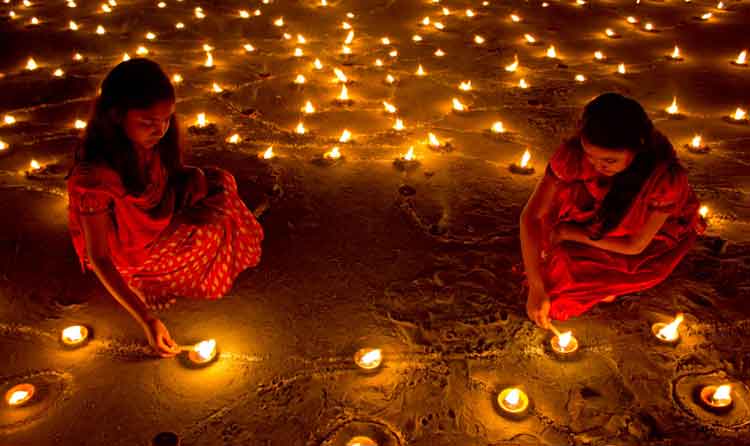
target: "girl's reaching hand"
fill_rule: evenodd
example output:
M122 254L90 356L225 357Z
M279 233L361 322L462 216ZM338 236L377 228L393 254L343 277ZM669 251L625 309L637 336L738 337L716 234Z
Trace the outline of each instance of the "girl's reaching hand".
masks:
M180 353L180 348L172 339L166 327L159 319L154 318L146 322L145 330L149 343L158 355L162 357L170 357Z
M526 305L528 317L540 327L546 329L550 328L549 312L550 308L550 300L543 287L541 286L530 286Z
M181 206L182 209L193 206L207 195L208 191L207 181L205 175L201 169L196 167L191 167L187 172L187 176L184 187Z

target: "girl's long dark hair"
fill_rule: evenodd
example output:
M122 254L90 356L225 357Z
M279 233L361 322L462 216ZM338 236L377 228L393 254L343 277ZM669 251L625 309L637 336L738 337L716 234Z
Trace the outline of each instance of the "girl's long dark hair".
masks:
M611 186L595 217L599 227L598 233L591 237L600 237L617 227L629 210L636 197L657 166L662 163L676 163L675 151L667 138L657 130L641 105L636 101L616 93L604 93L585 105L578 133L574 141L583 152L580 140L584 138L589 143L611 150L632 150L635 155L629 167L613 176Z
M135 148L122 127L122 123L128 110L135 109L146 109L161 101L175 101L175 92L170 80L157 63L145 58L135 58L121 63L111 70L102 83L99 94L94 102L85 133L75 155L75 165L81 162L104 163L117 172L127 192L134 195L140 195L145 189L146 185L143 173L139 171L138 156ZM182 156L182 138L176 117L172 115L167 132L154 149L166 168L170 178L174 177L173 173L183 165Z

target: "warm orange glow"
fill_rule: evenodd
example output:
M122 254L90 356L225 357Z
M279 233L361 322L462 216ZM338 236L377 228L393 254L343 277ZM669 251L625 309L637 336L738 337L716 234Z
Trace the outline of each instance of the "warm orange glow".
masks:
M626 68L624 63L620 63L618 66L617 72L620 74L626 74Z
M459 89L463 91L469 91L472 89L472 85L470 79L469 81L465 81L460 83L459 85Z
M467 107L456 98L452 98L452 106L454 111L465 111Z
M347 101L349 100L348 91L346 85L342 85L341 91L338 97L336 98L340 101Z
M526 150L522 156L519 165L522 169L528 167L530 159L531 159L531 155L529 150Z
M209 339L211 340L202 341L195 345L193 349L195 361L200 363L207 362L213 359L216 354L216 341L213 339Z
M475 35L474 38L474 42L481 45L481 44L485 43L485 38L479 35Z
M679 47L676 44L674 48L674 49L670 56L673 59L677 59L681 58Z
M40 163L33 159L32 159L30 163L30 169L34 171L37 170L41 169L41 167Z
M397 108L393 105L386 101L383 101L383 105L387 113L395 113L397 112Z
M584 82L586 81L586 77L582 74L578 74L575 76L575 80L579 82Z
M330 159L338 159L342 156L338 147L333 147L330 151L325 153L323 157Z
M696 135L692 138L691 142L691 146L696 149L701 147L702 141L702 139L700 135Z
M276 156L275 155L272 145L263 152L262 157L265 159L270 159Z
M360 349L355 355L355 361L358 366L364 369L371 370L377 368L381 364L383 357L381 349Z
M508 406L516 406L519 404L520 398L520 391L521 390L513 388L515 389L511 389L509 393L505 396L504 401Z
M519 60L517 55L518 54L514 55L514 62L510 64L505 66L505 70L509 72L514 72L518 69L519 65Z
M527 89L529 86L529 85L525 79L523 77L519 82L519 87L523 89Z
M439 147L441 144L437 137L432 133L428 133L428 140L430 145L434 147Z
M418 67L417 72L416 70L416 75L421 76L427 75L421 64Z
M334 68L334 73L336 77L336 80L341 83L347 83L348 79L341 69L337 68Z
M346 129L344 129L340 137L339 138L339 142L342 143L346 143L350 141L352 136L350 131Z
M676 340L679 336L678 328L684 319L684 315L680 312L673 321L663 327L658 331L657 335L660 339L670 341Z
M195 125L198 127L205 127L207 124L206 116L205 113L199 113L196 118Z
M732 119L737 120L744 120L748 117L746 111L739 107L738 107L732 116Z
M29 401L33 396L35 392L35 387L31 384L25 383L14 386L8 390L5 396L6 403L11 406L19 406Z
M747 65L747 50L742 50L739 54L735 61L735 64L740 65Z
M556 58L557 56L556 50L554 46L550 46L547 51L545 55L549 58Z
M241 140L241 139L240 135L235 133L228 138L227 137L227 142L233 144L238 144Z
M527 43L532 44L536 42L536 38L531 35L527 33L528 34L524 34L524 37Z
M307 114L310 114L315 113L316 110L311 101L307 101L302 111Z
M410 146L410 147L406 154L403 155L402 158L407 161L411 161L414 160L414 150L413 146Z
M295 132L298 134L304 134L306 133L306 129L303 123L301 122L299 122L295 129Z
M672 114L678 114L679 110L676 97L674 97L672 102L670 106L665 109L667 113Z
M393 126L393 129L397 131L400 131L406 129L402 120L397 118Z
M36 62L33 58L29 58L25 67L26 70L32 71L37 69L38 67L37 63Z
M709 207L704 205L699 208L699 215L701 215L701 217L705 218L707 217L709 213Z
M15 123L16 121L15 117L11 115L7 114L4 117L4 123L7 125L11 125Z
M62 331L61 338L63 343L69 346L74 346L80 344L85 341L88 336L88 329L84 326L78 325L70 326L66 328Z
M497 121L495 122L494 122L491 128L491 131L495 133L503 133L506 131L502 122L498 121Z
M720 385L715 391L710 400L715 404L720 405L726 405L730 403L732 399L731 396L731 385Z

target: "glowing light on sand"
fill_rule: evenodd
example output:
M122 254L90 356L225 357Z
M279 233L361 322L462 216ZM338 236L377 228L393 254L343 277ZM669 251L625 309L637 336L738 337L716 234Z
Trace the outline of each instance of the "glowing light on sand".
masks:
M468 81L464 81L459 84L459 89L463 91L468 91L472 90L472 84L470 80Z
M304 113L309 114L315 113L316 110L311 101L307 101L305 105L302 110Z
M3 119L4 123L7 125L13 125L15 122L16 124L16 118L12 115L6 114Z
M296 84L304 84L306 80L304 76L305 75L299 74L298 73L293 82Z
M272 146L270 146L263 152L262 157L264 159L271 159L276 156L275 155L274 151Z
M85 121L78 119L74 121L74 128L79 130L82 129L86 128L87 124Z
M383 357L381 349L374 349L364 348L357 351L354 357L355 363L361 368L367 370L371 370L375 369L381 365Z
M738 65L746 65L748 64L747 59L747 50L742 50L739 54L735 60L734 63Z
M603 61L605 58L605 57L602 51L595 51L594 56L595 60L599 61Z
M341 158L341 154L339 149L338 147L334 147L329 151L325 153L324 154L324 158L331 159L335 160Z
M38 68L38 64L36 62L33 58L29 58L25 67L26 70L31 71L35 70Z
M505 66L505 70L509 72L514 72L518 69L519 65L519 60L517 54L515 54L514 57L514 62L510 64Z
M193 124L197 127L202 128L206 126L208 124L207 121L205 113L199 113L196 118L195 124Z
M61 341L67 346L77 346L83 343L88 337L89 331L87 327L80 325L73 325L75 326L70 326L64 329L61 334Z
M213 339L209 339L211 340L202 341L196 344L189 353L189 359L195 363L200 364L204 364L209 362L215 358L217 353L216 348L216 341Z
M14 407L20 406L29 401L33 396L35 392L35 388L32 384L24 383L11 387L6 393L5 398L6 402L9 406Z
M395 113L397 112L397 108L393 105L386 101L383 101L383 105L387 113Z
M466 111L466 106L462 103L456 98L452 98L452 107L454 111Z
M491 131L494 133L505 133L506 130L505 130L503 122L497 121L493 123L491 127Z
M420 64L415 74L418 76L425 76L426 74L426 73L421 64Z
M673 115L679 113L679 110L676 97L674 97L672 102L670 106L665 109L666 112Z
M620 63L618 66L617 71L619 74L626 74L626 67L624 63Z
M526 80L522 78L519 82L519 88L526 89L530 86L529 85L526 81Z
M743 109L739 107L735 110L735 111L731 117L733 120L742 121L747 119L747 112Z
M30 162L30 168L32 171L36 171L41 169L41 166L39 162L33 159Z
M521 414L528 408L529 402L528 396L522 390L515 388L506 388L499 394L497 399L499 405L502 410L510 414Z
M351 132L346 129L345 128L339 138L339 142L342 143L346 143L350 141L352 136Z
M442 57L446 54L445 53L442 49L438 48L434 53L435 56L438 57Z
M708 217L710 211L708 206L703 205L703 206L700 207L698 212L700 216L704 218L704 219Z
M237 144L242 141L240 135L235 133L236 134L231 135L226 141L231 144Z
M657 338L662 341L671 342L676 341L679 337L679 325L684 321L684 316L682 313L678 313L673 321L667 324L661 323L654 324L653 329Z
M214 67L214 60L211 52L206 52L206 58L204 62L203 66L207 68L211 68Z
M475 43L480 45L484 43L485 42L485 38L479 35L475 35L474 37L474 41Z
M575 76L575 80L578 82L582 82L581 83L586 81L586 77L582 74L578 74Z
M392 128L394 129L392 130L400 131L405 129L404 123L403 123L402 119L399 119L397 118Z
M536 38L530 34L526 33L528 34L524 34L524 38L527 43L531 44L536 43Z
M304 134L306 133L306 129L303 123L301 122L299 122L295 129L295 132L298 134Z
M546 53L546 57L551 58L557 58L557 53L555 48L552 44L547 50Z

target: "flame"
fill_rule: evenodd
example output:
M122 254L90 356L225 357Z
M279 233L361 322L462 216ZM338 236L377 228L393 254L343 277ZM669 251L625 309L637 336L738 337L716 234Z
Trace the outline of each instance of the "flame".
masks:
M0 151L3 151L7 149L8 147L7 143L3 142L5 141L0 140Z
M702 139L700 135L696 135L692 138L691 145L691 146L695 148L699 148L701 147Z
M314 62L313 63L314 68L318 70L320 70L324 67L323 66L320 60L316 58Z
M339 142L342 143L346 143L350 141L351 139L351 132L346 129L344 129L339 139Z
M282 16L274 21L274 25L278 27L280 27L284 25L284 20Z
M423 68L421 64L418 67L417 72L416 70L416 75L420 76L424 76L426 73Z
M207 124L206 117L205 113L199 113L197 116L196 120L195 125L199 127L205 127Z
M81 341L85 338L84 333L84 327L78 325L74 325L76 326L71 326L64 329L62 333L62 338L66 341L72 343L77 343Z
M445 53L442 49L438 48L435 52L434 55L437 57L442 57L446 54Z
M679 59L680 57L680 51L678 46L676 44L670 58L676 59Z
M311 102L312 101L307 101L303 110L304 113L309 114L315 113L315 108Z
M735 63L739 65L743 65L747 64L747 50L742 50L739 54L735 61Z
M466 109L465 105L460 102L457 98L452 98L452 104L453 110L458 111L465 111Z
M475 14L471 9L467 9L465 13L467 17L474 17L475 15Z
M209 339L211 340L202 341L194 346L194 350L201 359L205 361L211 359L215 353L216 345L216 341L213 339Z
M175 24L175 27L178 29L183 29L185 25L183 24L185 23L179 22Z
M342 28L346 30L348 30L352 28L352 26L347 22L342 22Z
M704 205L700 207L698 212L701 216L701 217L705 218L707 217L709 213L709 207Z
M294 52L294 56L297 57L302 57L304 54L303 50L300 48L295 48Z
M374 65L380 67L384 66L383 65L383 64L382 60L378 58L378 59L375 60Z
M213 58L211 52L206 52L206 58L204 64L205 67L210 68L214 66L214 63Z
M394 49L393 50L389 52L389 56L392 57L397 57L398 53L398 51Z
M239 134L232 134L227 140L228 142L232 144L236 144L240 142L241 140Z
M360 360L360 364L364 366L370 366L382 360L382 351L379 349L373 349L361 356Z
M78 129L82 129L86 128L87 124L85 121L80 120L76 120L74 123L74 128Z
M99 25L96 30L96 34L101 35L105 34L106 32L105 28L101 25Z
M353 41L354 36L354 32L352 29L347 35L346 39L345 40L345 44L348 45L352 43Z
M10 125L14 124L16 121L15 117L11 115L6 115L5 114L4 119L5 124Z
M338 159L342 156L338 147L333 147L330 152L325 152L324 157L331 159Z
M419 35L413 35L412 40L415 42L420 42L424 39Z
M436 136L432 133L428 133L428 136L429 144L435 147L439 147L441 145L440 142Z
M725 7L723 2L722 1L719 1L718 5L717 3L717 9L724 9L724 7Z
M536 42L536 40L532 35L528 34L524 34L524 37L527 43L531 44Z
M263 155L262 155L264 159L270 159L274 157L275 155L272 145L264 151Z
M579 82L583 82L587 79L586 78L583 74L578 74L575 76L575 80Z
M83 60L83 56L79 53L76 53L73 58L74 60L79 61Z
M511 14L510 17L513 22L517 23L521 21L521 17L515 14Z
M402 120L397 118L393 126L393 129L399 131L404 129L405 127Z
M149 40L153 40L157 37L156 36L153 32L149 32L144 36Z
M499 121L495 121L497 122L494 122L491 128L492 132L497 133L504 133L505 129L503 123Z
M251 44L245 44L244 46L243 44L243 49L247 52L253 52L255 49L253 45Z
M36 70L39 67L33 58L29 58L28 60L25 68L30 71Z
M469 81L461 82L459 86L459 89L465 91L469 91L473 88L472 87L470 79Z
M149 52L147 48L143 46L139 46L136 51L137 54L140 55L147 55Z
M531 155L529 150L527 149L522 156L519 165L520 167L525 168L527 167L531 158Z
M746 111L739 107L738 107L732 117L735 120L742 120L746 119L747 115Z
M558 338L558 345L560 349L564 350L569 346L572 339L572 332L570 331L566 331L568 332L561 333L559 337Z
M334 72L338 81L339 82L343 83L347 83L348 82L348 78L347 77L343 72L343 71L338 68L334 68Z
M244 10L240 10L239 12L239 16L244 19L246 19L250 17L250 15L248 11Z
M522 78L519 82L519 87L523 89L529 88L527 87L529 86L528 84L525 80L525 79Z
M604 54L600 51L595 51L594 56L596 60L603 60L604 58Z
M71 20L70 22L69 20L69 29L75 31L79 29L79 27L77 23Z
M394 83L395 82L395 78L390 74L389 73L386 77L386 82L390 84Z
M178 84L182 82L183 81L183 77L179 74L174 74L172 78L172 82L176 84Z
M299 134L305 134L306 130L303 123L301 122L300 121L295 129L295 132Z
M346 87L346 85L342 85L342 88L340 93L338 97L338 100L343 101L347 101L349 100L348 91Z
M306 39L303 35L299 34L297 34L297 42L300 44L305 44L307 43Z
M684 319L684 315L682 313L678 313L675 319L670 323L664 326L657 334L658 337L665 340L672 340L676 339L679 335L678 328Z
M450 15L450 10L448 8L444 7L443 6L442 11L443 15L448 16L446 15Z
M514 57L514 62L510 64L505 66L505 70L509 72L515 72L519 66L519 60L517 54L515 54Z
M504 401L507 405L512 407L518 405L520 401L520 393L519 389L514 388L509 391L507 395L505 396Z
M621 74L626 74L626 68L624 63L620 63L618 66L617 72Z
M436 21L433 26L437 29L442 30L446 27L445 26L442 22L438 22Z
M638 21L638 19L632 16L630 16L626 19L628 23L632 24L636 24Z
M212 91L216 93L221 93L223 90L215 81L212 86Z
M384 45L390 45L390 39L388 37L384 37L381 39L381 43Z
M304 84L306 80L304 76L305 75L299 74L295 77L294 83L299 84Z
M679 110L677 105L676 96L675 98L674 96L672 104L665 110L670 114L677 114Z
M37 170L41 169L41 165L36 160L32 159L30 163L30 166L31 170Z
M28 398L29 396L29 392L25 390L15 390L10 396L7 401L9 405L16 405L22 402Z
M550 58L556 58L557 56L555 47L553 45L549 47L546 53L546 56Z
M124 53L123 56L122 61L126 61L130 60L130 55L129 57L128 53Z
M475 35L474 38L474 42L477 44L482 44L486 41L485 40L482 36L478 35Z
M701 17L702 20L709 20L714 15L710 12L703 14Z
M414 160L415 156L414 155L414 150L413 146L410 146L410 147L406 154L403 155L402 158L407 161L411 161Z
M715 391L711 398L712 402L721 404L725 404L731 401L731 385L720 385Z
M649 22L645 24L644 28L648 31L653 31L654 29L654 27L652 23Z
M424 17L421 23L422 23L422 25L426 26L430 25L430 18L426 16L427 17Z

